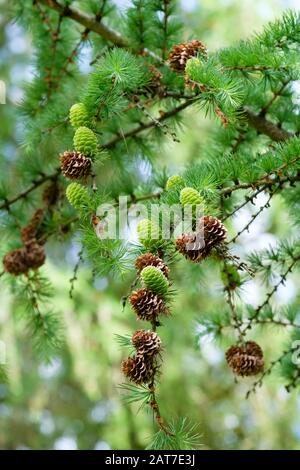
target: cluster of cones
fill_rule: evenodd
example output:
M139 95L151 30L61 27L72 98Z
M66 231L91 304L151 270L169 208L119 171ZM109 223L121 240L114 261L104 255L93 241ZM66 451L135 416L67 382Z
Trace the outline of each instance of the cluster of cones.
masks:
M205 45L199 40L192 40L192 41L175 45L169 55L168 60L170 66L174 71L179 72L184 72L188 60L199 55L205 59L207 58L207 49Z
M148 384L153 382L155 373L156 373L158 367L157 360L161 347L161 341L157 333L149 330L139 330L134 333L131 340L136 352L136 353L122 362L122 370L125 376L131 381L136 384Z
M135 349L136 353L122 362L122 370L125 377L136 384L152 384L154 381L154 377L158 369L158 364L159 354L161 350L161 340L155 331L145 330L137 330L132 337L132 343ZM129 297L129 302L136 315L139 320L149 321L154 329L160 324L158 320L159 316L170 314L164 297L148 287L143 287L131 293ZM137 273L141 275L144 269L150 266L156 268L167 280L170 272L168 267L161 258L148 252L138 257L135 263Z
M154 291L146 287L143 287L132 292L128 299L136 315L139 320L149 321L153 325L159 326L158 318L162 315L166 316L170 313L164 297L158 294ZM170 270L163 260L149 252L144 254L137 258L135 265L138 275L142 272L145 267L149 266L153 266L160 270L166 278L168 278Z
M190 234L182 234L176 241L176 249L188 259L193 262L197 263L202 261L210 255L213 249L218 247L225 241L227 234L226 228L220 220L211 216L204 216L199 220L198 230L196 233Z
M97 139L95 134L92 129L93 127L93 120L84 103L75 103L70 109L69 115L70 123L75 130L74 141L74 150L68 150L60 154L61 172L67 178L73 180L85 179L91 175L93 158L97 150Z
M226 239L227 230L220 220L210 216L204 216L200 221L200 227L202 226L201 234L184 234L176 240L176 247L179 252L192 262L200 262L210 255L213 249L220 247ZM243 344L231 346L226 353L226 359L229 366L237 376L253 376L263 372L264 364L263 352L259 345L253 341L248 341Z
M59 197L60 191L56 180L54 180L44 189L42 197L45 208L40 208L35 211L27 226L21 230L21 236L22 246L7 253L3 258L3 263L4 271L16 276L27 274L30 269L36 270L44 264L45 260L44 241L42 237L43 227L43 222L47 210L51 211L53 207L56 203Z
M38 230L44 216L44 211L41 209L37 209L28 225L22 229L21 233L22 247L11 251L4 256L3 261L4 270L7 272L16 276L27 273L31 269L37 269L45 263L45 255L44 248L37 238Z

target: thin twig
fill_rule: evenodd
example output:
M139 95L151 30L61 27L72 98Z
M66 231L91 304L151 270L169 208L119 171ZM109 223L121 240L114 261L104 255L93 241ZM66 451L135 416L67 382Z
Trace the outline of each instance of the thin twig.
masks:
M229 241L228 240L228 244L232 243L236 243L235 242L240 235L241 235L246 231L248 231L251 225L255 220L263 211L266 208L270 207L270 202L276 191L273 191L269 196L265 204L262 205L256 213L252 214L250 219L248 223Z
M48 175L46 175L42 174L40 178L36 180L32 181L31 185L20 193L14 197L10 199L4 199L4 201L0 206L0 210L8 210L9 207L13 204L22 199L24 199L33 191L39 187L44 183L47 181L51 180L56 179L60 172L60 168L57 168L54 172Z
M240 342L243 343L243 339L244 335L242 330L241 327L241 321L237 314L236 309L233 298L233 293L228 284L226 287L225 285L224 291L226 292L227 296L226 300L228 304L230 309L233 322L233 327L237 330ZM225 261L224 266L224 270L226 274L227 270L227 264Z
M250 196L247 195L243 198L246 200L242 203L236 206L233 211L229 213L224 217L222 219L223 222L234 215L236 213L250 202L253 204L254 204L254 199L262 192L267 188L264 186L262 186L262 187L258 189Z
M282 84L279 89L275 92L274 92L273 96L270 100L261 110L259 115L262 117L264 117L265 116L267 112L278 97L280 97L288 84L293 80L291 79L293 78L289 77L287 79L282 82Z
M256 380L246 394L246 399L248 399L251 394L256 392L257 388L262 386L264 378L268 375L270 375L274 367L282 361L287 355L290 351L289 350L285 350L279 358L271 362L269 367L266 369L264 371L261 375L258 380Z
M269 302L272 297L277 291L279 287L285 283L287 276L293 269L295 265L300 259L300 255L294 257L292 262L285 271L285 272L280 275L280 279L279 280L274 286L271 291L267 294L265 301L256 308L253 314L249 319L250 321L243 330L243 334L244 333L249 329L251 328L251 323L256 320L262 310Z
M116 146L119 142L128 138L134 137L144 131L156 126L158 121L160 123L165 120L174 116L192 104L195 100L187 100L178 106L169 111L165 112L161 112L160 117L154 121L152 120L146 123L142 123L137 127L123 134L117 136L107 143L102 145L102 148L106 149L110 149Z
M83 252L84 250L82 246L80 250L78 253L78 259L74 267L73 271L73 275L71 279L70 280L70 286L69 295L70 299L72 299L75 285L75 280L76 282L77 278L79 267L82 261L83 261L82 258Z

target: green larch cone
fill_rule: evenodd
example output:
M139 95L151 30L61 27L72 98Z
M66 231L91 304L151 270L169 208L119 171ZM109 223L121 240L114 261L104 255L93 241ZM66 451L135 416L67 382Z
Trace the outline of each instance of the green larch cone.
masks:
M198 203L199 205L204 203L204 199L202 198L197 190L191 187L186 187L181 190L180 195L180 201L183 206L188 205L196 206Z
M185 69L185 73L187 77L193 80L194 79L198 69L203 66L203 61L197 57L192 57L194 58L191 58L187 61Z
M164 296L168 290L169 284L167 279L161 271L161 270L153 266L146 266L142 271L140 276L141 276L142 283L144 287L159 295Z
M180 175L174 175L170 177L169 177L166 184L166 189L169 190L178 190L182 189L185 185L185 183L183 179Z
M83 185L74 182L74 183L69 184L66 190L66 195L68 200L73 207L77 209L80 209L85 206L89 204L89 195L87 190Z
M153 244L155 244L160 238L161 240L161 234L159 228L155 223L148 219L143 219L138 223L137 228L137 230L139 241L146 246Z
M90 129L86 127L82 126L77 129L74 136L74 145L76 150L86 156L92 156L96 153L97 149L97 138L94 132Z
M84 104L82 103L76 103L70 108L69 115L71 125L76 129L82 126L90 127L91 123L91 120L88 112Z
M237 269L234 265L226 265L221 272L221 278L223 283L225 287L230 288L228 289L233 290L235 289L241 285L241 280L240 275Z

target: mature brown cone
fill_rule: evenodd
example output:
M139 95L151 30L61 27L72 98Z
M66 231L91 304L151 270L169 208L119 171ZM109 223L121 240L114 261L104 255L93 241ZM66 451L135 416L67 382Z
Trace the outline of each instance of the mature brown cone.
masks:
M244 345L240 346L234 345L229 348L226 353L226 359L228 364L235 374L242 376L251 376L256 375L262 372L264 368L264 363L263 352L261 348L258 344L253 341L247 341Z
M45 261L45 254L43 246L42 246L34 239L27 242L26 242L24 246L25 254L25 258L28 268L37 269L43 265Z
M145 288L141 288L131 294L128 299L131 305L137 316L140 320L144 320L148 321L152 323L156 322L157 318L160 314L169 314L169 311L163 299L157 295L153 292Z
M165 264L163 260L157 256L156 256L149 252L146 253L141 255L136 259L135 264L136 269L139 274L146 266L154 266L161 270L164 275L168 278L170 271L169 267Z
M26 273L28 270L28 268L24 254L24 247L17 249L11 251L4 256L3 261L4 271L16 276Z
M36 238L37 234L38 228L42 221L44 216L44 210L42 209L37 209L34 213L29 223L26 227L22 229L21 234L21 238L23 242L24 243L35 238Z
M58 200L60 195L60 188L58 183L57 180L53 180L45 189L43 193L42 198L45 204L49 207L54 206Z
M61 166L61 170L65 177L72 179L78 179L86 177L90 175L91 173L92 160L79 152L75 151L66 151L60 155Z
M159 336L155 332L148 330L149 331L143 330L138 330L133 334L132 339L132 343L135 348L138 352L138 354L149 357L158 354L161 348L161 340Z
M211 216L203 216L199 222L199 230L197 234L184 234L176 240L176 249L187 258L194 262L200 262L208 256L213 248L217 246L225 240L227 235L227 230L220 220Z
M153 379L154 371L153 363L152 358L146 358L138 353L136 356L130 357L122 362L122 371L125 376L131 381L137 384L149 383Z
M5 255L3 259L3 265L5 271L16 276L22 274L27 273L30 268L37 269L44 264L45 260L45 255L44 248L40 245L39 245L35 239L31 239L25 243L23 247L13 250Z
M181 72L185 70L187 60L195 56L199 53L206 58L207 56L207 50L205 45L199 40L192 40L192 41L173 46L173 48L169 55L168 59L170 66L173 70Z

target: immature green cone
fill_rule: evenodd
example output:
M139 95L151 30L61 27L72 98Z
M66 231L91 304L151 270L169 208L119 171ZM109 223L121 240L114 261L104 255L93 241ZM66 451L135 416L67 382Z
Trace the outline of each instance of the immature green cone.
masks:
M191 58L187 61L185 69L185 73L187 77L193 79L199 68L203 65L203 61L201 61L198 57L195 57Z
M235 289L241 285L241 280L240 275L237 269L234 265L225 265L221 273L221 278L224 285L226 287L231 290Z
M170 177L169 177L166 184L166 189L169 190L179 190L183 188L185 184L185 183L183 179L180 175L174 175Z
M160 233L159 227L149 219L143 219L138 223L137 228L137 230L139 241L146 246L153 244L159 240L161 238Z
M84 126L89 127L91 124L91 120L88 112L84 104L82 103L75 103L70 109L69 115L70 121L72 126L76 129L82 126Z
M169 267L165 264L163 260L157 256L156 256L149 252L146 252L138 257L135 262L135 266L138 273L138 274L147 266L154 266L161 270L168 279L170 271Z
M159 268L152 266L146 266L142 271L140 276L141 276L142 283L144 287L159 295L163 296L167 293L169 284L167 279L164 275Z
M85 155L86 156L92 156L96 153L97 149L97 138L94 132L90 129L86 127L82 126L77 129L74 136L74 144L76 151L81 153Z
M66 190L66 194L67 198L72 206L77 209L81 209L83 206L88 205L89 201L89 197L87 189L82 185L74 182L74 183L69 184Z
M194 206L198 204L203 204L204 200L200 195L198 191L195 189L191 187L186 187L181 190L180 195L180 201L183 206L187 205L191 205Z

